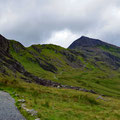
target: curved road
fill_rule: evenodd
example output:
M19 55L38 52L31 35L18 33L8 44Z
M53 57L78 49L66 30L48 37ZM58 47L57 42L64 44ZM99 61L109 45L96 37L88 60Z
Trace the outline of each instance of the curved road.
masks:
M20 113L17 108L16 108L14 99L7 93L5 92L0 91L0 120L25 120L25 119Z

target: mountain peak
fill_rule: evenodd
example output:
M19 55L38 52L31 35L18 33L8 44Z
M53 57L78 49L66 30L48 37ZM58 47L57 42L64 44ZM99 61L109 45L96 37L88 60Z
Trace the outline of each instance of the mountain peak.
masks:
M86 38L90 38L86 36L81 36L80 39Z
M0 34L0 39L2 38L6 38Z
M106 45L107 43L100 41L102 40L90 38L85 36L81 36L81 37L73 42L68 48L73 49L80 47L93 47L102 45Z

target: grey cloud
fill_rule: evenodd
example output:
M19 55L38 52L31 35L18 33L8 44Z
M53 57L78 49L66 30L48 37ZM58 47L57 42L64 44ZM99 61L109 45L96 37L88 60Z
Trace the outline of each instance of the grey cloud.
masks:
M120 39L119 30L119 19L120 13L119 14L120 6L120 1L118 0L64 0L59 0L61 1L55 0L22 0L18 2L19 1L13 0L0 0L0 33L11 39L15 39L21 42L25 45L27 46L32 44L36 44L44 42L50 39L51 35L55 32L64 31L62 30L66 29L70 30L73 34L81 34L102 39L105 41L116 44L116 45L120 45L119 37ZM67 40L68 44L70 44L70 40ZM118 13L115 12L117 11Z

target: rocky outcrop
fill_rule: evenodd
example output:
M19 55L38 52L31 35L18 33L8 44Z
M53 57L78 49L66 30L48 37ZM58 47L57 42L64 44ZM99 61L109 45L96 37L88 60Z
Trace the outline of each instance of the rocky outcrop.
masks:
M60 68L61 63L60 59L56 59L52 58L52 59L46 55L43 54L42 51L47 50L54 52L56 53L54 54L58 54L61 55L61 56L63 60L63 62L64 60L66 64L74 68L79 68L83 65L82 64L80 60L79 61L76 55L71 52L67 49L65 49L55 45L34 45L30 46L33 47L31 48L35 50L33 51L28 52L31 54L32 54L33 58L34 58L37 60L32 62L37 62L40 66L42 68L47 71L49 71L55 73L58 71L57 67L54 63L53 61L57 61L59 63L57 64ZM41 56L41 57L38 56L42 55Z
M6 57L4 56L9 56L10 58L9 51L9 43L7 39L1 35L0 36L0 59L2 59Z
M13 40L9 41L9 42L11 46L14 50L17 54L18 53L22 50L25 50L25 47L19 42Z
M0 50L6 52L10 51L9 50L9 43L7 39L0 34Z
M22 73L25 72L25 71L22 65L13 58L9 53L9 42L6 38L1 35L0 36L0 68L1 66L0 72L4 74L6 73L7 75L5 68L7 68L11 70L12 71L14 72L12 73L16 73L17 71Z

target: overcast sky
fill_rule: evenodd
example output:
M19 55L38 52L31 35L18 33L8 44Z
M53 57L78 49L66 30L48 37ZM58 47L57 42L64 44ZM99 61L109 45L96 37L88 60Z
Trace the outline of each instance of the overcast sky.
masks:
M120 46L120 0L0 0L0 34L1 34L10 39L14 39L18 41L19 41L26 46L30 46L32 44L46 44L51 43L59 45L64 47L68 47L74 40L82 36L82 35L94 38L97 38L110 43Z

